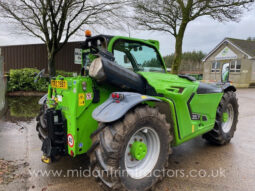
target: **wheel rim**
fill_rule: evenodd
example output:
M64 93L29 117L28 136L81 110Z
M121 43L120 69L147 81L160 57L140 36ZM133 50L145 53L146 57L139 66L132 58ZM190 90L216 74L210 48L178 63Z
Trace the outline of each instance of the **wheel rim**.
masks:
M156 131L153 129L149 127L143 127L133 134L129 141L125 151L125 165L127 173L129 176L135 179L141 179L147 176L154 168L158 160L160 152L160 140L158 135ZM133 150L135 146L137 149L137 145L141 146L141 150L138 153L138 154L134 155L134 151L130 151ZM142 156L138 155L139 154L142 154Z
M231 130L233 122L234 116L234 110L232 105L230 104L228 104L226 111L223 113L222 122L223 120L222 125L222 129L224 133L228 133Z

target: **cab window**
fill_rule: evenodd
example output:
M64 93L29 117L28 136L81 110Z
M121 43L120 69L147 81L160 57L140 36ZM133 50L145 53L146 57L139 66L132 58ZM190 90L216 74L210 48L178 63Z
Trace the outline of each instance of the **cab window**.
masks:
M165 72L164 64L163 63L161 58L156 48L150 46L143 43L138 42L130 41L119 40L114 44L113 51L114 56L117 63L125 68L135 71L144 71L153 72L151 71L160 72Z

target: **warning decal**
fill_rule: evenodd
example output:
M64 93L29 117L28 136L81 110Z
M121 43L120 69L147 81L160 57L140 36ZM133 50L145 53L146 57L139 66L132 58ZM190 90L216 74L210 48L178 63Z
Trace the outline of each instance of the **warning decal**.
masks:
M79 97L78 102L79 107L80 106L84 106L85 104L85 94L83 93L81 93L77 96Z
M91 93L87 93L86 96L86 100L92 100L92 94Z
M72 135L70 134L69 133L67 137L68 141L68 145L71 147L75 146L74 145L74 140Z

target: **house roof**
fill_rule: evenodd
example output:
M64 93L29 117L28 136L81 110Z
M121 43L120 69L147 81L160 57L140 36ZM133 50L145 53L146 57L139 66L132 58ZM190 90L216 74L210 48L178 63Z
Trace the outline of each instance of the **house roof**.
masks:
M255 41L245 40L236 39L232 38L226 38L232 42L245 52L249 54L250 56L255 57Z
M249 59L255 58L255 41L246 40L230 38L226 38L216 46L203 60L204 61L205 61L220 47L223 43L227 42L234 46L236 48L243 53L247 55Z

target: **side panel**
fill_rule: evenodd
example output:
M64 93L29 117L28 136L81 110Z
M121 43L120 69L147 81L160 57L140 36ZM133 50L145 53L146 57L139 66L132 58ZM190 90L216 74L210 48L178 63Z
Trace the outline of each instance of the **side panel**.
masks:
M197 89L199 85L199 82L196 82L190 81L184 78L182 78L176 75L166 74L160 73L140 72L140 73L148 82L152 87L154 87L157 93L170 100L174 103L176 115L178 120L178 127L179 139L183 139L191 134L192 134L192 121L190 117L190 113L189 111L188 104L187 104L190 99L192 95Z
M76 118L77 124L76 123L77 137L77 141L76 145L77 147L76 151L77 155L81 154L86 153L91 146L92 142L90 136L98 127L98 122L93 119L92 117L92 113L95 108L105 100L108 98L110 92L101 89L100 96L100 103L95 104L91 103L87 109L83 110L83 112Z
M197 94L197 90L200 84L201 83L197 81L193 82L186 79L181 78L175 75L166 74L150 73L145 73L141 72L140 74L146 79L151 86L155 88L156 92L164 97L165 101L169 100L173 105L176 118L176 125L174 128L175 137L175 141L174 145L178 145L191 139L195 137L205 133L209 131L213 128L215 120L216 111L220 101L223 93L217 93ZM160 98L162 100L164 99Z
M177 93L169 92L166 94L165 94L168 98L172 99L175 105L175 109L178 121L179 129L179 139L183 139L193 133L192 128L192 121L190 117L190 114L188 106L188 102L190 99L192 95L195 90L195 88L191 86L187 86L183 92L181 93L183 94Z
M199 114L207 116L208 120L214 120L216 116L216 111L223 94L224 93L217 93L213 94L196 94L192 100L191 100L190 104L192 112L193 113L199 113Z
M216 115L217 108L221 99L223 94L221 93L217 93L213 94L196 94L190 103L191 112L197 114L201 117L200 118L199 120L193 120L192 125L193 123L193 133L202 130L210 130L214 127Z
M75 120L76 122L75 126L71 127L71 129L75 131L76 135L76 144L75 142L76 148L75 153L78 155L85 153L86 153L91 146L92 142L90 136L98 127L98 122L93 119L92 117L92 113L96 107L97 107L103 103L109 96L112 91L112 87L105 86L101 86L96 88L100 91L100 101L97 103L92 103L92 100L95 95L92 92L91 97L90 99L86 93L85 96L85 100L88 102L85 104L88 104L86 108L82 109L82 106L80 107L82 110L77 110L77 115ZM93 87L92 84L87 86L89 87Z
M203 95L186 92L187 95L189 95L189 98L183 97L184 98L179 97L179 98L171 96L174 100L175 108L177 119L177 126L178 124L177 131L175 129L175 134L177 134L175 144L178 145L189 140L194 138L209 131L214 128L215 119L217 108L222 96L222 93L214 94L203 94Z
M115 90L110 86L104 84L98 85L94 85L90 77L79 77L73 78L64 78L68 83L68 89L65 90L61 89L53 89L49 88L48 95L48 99L52 105L53 100L57 100L57 104L56 109L60 109L67 121L67 135L69 135L67 141L74 144L68 144L68 154L71 155L71 151L73 151L73 156L81 154L86 153L91 146L92 142L90 138L91 133L95 131L98 127L98 123L92 117L92 113L95 108L103 103L109 96L111 92ZM98 89L100 96L100 100L93 104L94 93L93 88ZM85 92L82 88L82 83L86 83L86 88ZM68 140L71 138L73 140Z
M176 108L177 105L171 100L166 98L162 98L158 97L160 99L164 102L168 104L169 106L174 135L174 139L173 146L177 146L183 143L203 134L213 129L215 121L215 117L218 104L213 104L214 100L216 102L214 103L220 102L222 95L223 94L207 94L205 95L197 95L193 96L193 98L191 102L192 113L196 113L201 115L205 114L209 117L208 121L199 120L191 120L191 118L185 120L185 124L188 126L179 126L183 124L180 119L184 119L185 116L184 116L182 112L179 112L179 116L177 111L181 111ZM199 107L200 103L205 105L205 107ZM186 137L183 137L181 133L186 133ZM208 107L213 106L210 108Z

